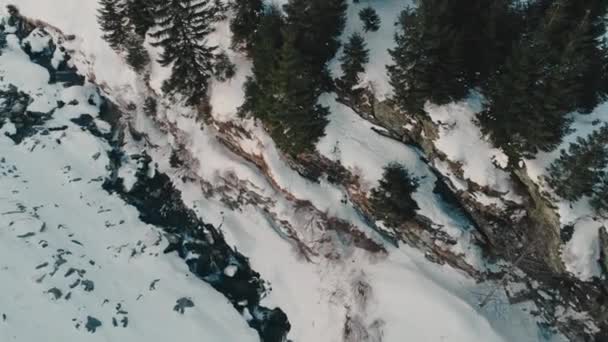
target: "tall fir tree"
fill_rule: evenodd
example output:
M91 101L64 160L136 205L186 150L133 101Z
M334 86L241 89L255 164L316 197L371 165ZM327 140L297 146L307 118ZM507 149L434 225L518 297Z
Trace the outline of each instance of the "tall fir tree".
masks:
M594 190L594 194L591 203L592 207L599 213L603 215L608 215L608 175L605 175L595 187Z
M371 31L374 32L379 30L381 22L381 20L374 8L369 6L362 9L359 13L359 19L363 22L364 30L367 32Z
M378 219L383 221L388 227L398 227L406 221L415 217L416 211L420 208L412 196L419 186L419 179L412 175L404 166L397 163L391 163L384 168L383 176L377 188L372 189L370 196L370 202L375 212L379 216Z
M98 10L98 22L103 32L102 38L107 41L112 48L116 50L121 50L124 46L129 35L129 31L130 29L127 23L126 9L122 0L100 0L100 7Z
M315 79L314 70L307 64L306 59L295 46L296 38L288 35L282 47L281 53L277 68L273 74L271 93L275 99L273 109L269 114L270 130L274 139L284 152L294 155L314 150L316 142L324 135L324 129L328 122L326 117L329 113L328 109L317 104L317 100L323 90L319 83Z
M584 138L578 138L576 142L571 144L567 150L562 150L559 158L551 164L548 170L548 176L547 181L557 194L563 198L572 201L577 200L584 196L593 196L598 185L602 183L606 176L606 167L608 167L608 125L606 125Z
M142 37L145 37L146 33L155 25L155 15L156 7L162 2L159 0L126 0L125 7L127 17L128 16L130 24L134 27L135 32Z
M259 27L262 16L263 16L264 6L263 0L233 0L231 8L232 7L234 11L234 15L230 23L230 27L233 34L232 40L233 48L241 48L247 51L251 51L256 31Z
M360 33L356 32L351 35L343 48L343 53L340 59L343 76L338 81L339 85L344 88L344 90L349 91L360 82L359 74L365 71L365 66L369 61L369 50L367 49L365 41L363 37Z
M280 149L288 154L295 155L314 150L315 144L323 134L327 122L328 109L317 104L318 98L323 91L328 89L331 82L326 64L335 54L340 44L338 39L345 24L346 1L342 0L291 0L283 7L286 14L284 18L279 9L272 7L262 16L259 28L255 36L252 52L253 62L253 77L249 78L245 86L246 100L241 109L242 114L248 113L262 120Z
M262 14L259 27L254 35L252 49L253 75L248 78L245 84L245 101L243 105L239 110L241 116L251 114L265 122L268 118L273 100L270 90L272 79L272 74L277 67L279 54L283 41L284 20L281 9L274 5L267 8Z
M464 98L470 89L481 84L485 76L491 74L503 61L517 36L518 25L514 11L509 0L473 0L465 2L438 0L419 0L417 8L408 8L402 12L398 21L399 28L395 38L397 47L389 51L393 59L393 65L388 66L390 80L395 92L394 100L405 111L414 113L421 112L426 101L430 101L437 104L444 104Z
M325 65L330 59L334 57L340 46L339 37L345 26L347 4L346 0L290 0L284 7L287 18L287 28L295 37L295 46L306 59L310 65L318 70L322 70Z
M150 61L150 57L148 53L143 44L144 42L144 38L132 32L126 41L126 54L125 58L128 64L137 72L141 72Z
M583 17L567 29L562 28L560 23L573 14L570 7L565 6L566 0L553 2L545 11L544 16L535 29L522 37L509 57L506 64L490 79L484 92L488 101L484 110L479 116L479 120L485 132L515 160L521 157L531 157L540 150L549 151L556 147L567 132L571 121L568 114L580 108L587 90L597 95L602 92L597 89L585 89L585 76L592 58L583 51L594 50L598 47L591 34L592 19L586 11Z
M155 15L158 29L149 35L156 40L151 44L164 48L158 63L164 66L171 65L172 71L170 78L163 83L163 91L170 94L178 93L184 96L188 105L195 105L203 103L206 99L209 78L213 77L216 46L208 46L206 40L209 34L214 31L214 24L222 15L222 9L217 7L215 1L207 0L169 0L158 6Z

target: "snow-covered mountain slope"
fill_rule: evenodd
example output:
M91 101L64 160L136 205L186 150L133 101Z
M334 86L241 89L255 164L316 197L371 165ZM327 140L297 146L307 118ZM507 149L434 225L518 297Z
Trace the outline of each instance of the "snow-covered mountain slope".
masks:
M332 109L326 137L318 145L320 155L360 175L360 184L350 190L325 178L316 183L298 173L256 122L237 118L236 109L242 102L242 84L251 67L241 54L229 52L238 65L237 77L227 83L214 82L211 95L214 110L212 123L200 124L194 111L154 92L167 72L154 63L150 71L150 85L132 72L102 40L95 20L96 0L64 0L60 9L54 0L16 0L24 15L41 20L53 43L65 47L71 58L65 66L75 66L87 81L67 88L65 83L49 83L59 65L47 70L22 50L25 43L10 33L0 59L2 101L0 148L0 315L0 339L20 341L163 341L169 338L194 338L212 341L259 341L264 308L281 308L292 326L287 337L294 341L451 341L455 342L560 341L564 339L543 326L543 320L529 313L537 308L529 302L510 305L504 291L491 282L479 284L468 274L456 268L431 262L432 256L405 244L397 247L378 232L379 225L362 217L354 195L368 191L380 179L382 166L396 159L411 167L424 182L415 196L421 207L419 214L432 222L432 229L454 244L429 240L479 273L491 268L472 241L472 221L433 192L438 178L424 161L421 151L377 134L373 126L347 107L336 102L334 94L323 95L322 101ZM229 278L239 277L244 270L260 273L264 290L252 295L260 304L237 300ZM162 197L186 205L178 211L188 217L188 224L168 225L167 215L156 221L146 209L163 213ZM218 273L200 273L201 254L214 250L232 261ZM210 231L189 226L203 221L220 231L234 251L203 238ZM224 22L213 38L228 50L230 35ZM158 110L152 117L142 109L146 97L158 98ZM159 174L169 176L171 193L153 185ZM387 17L379 34L389 35L393 20ZM142 154L153 160L142 174ZM42 53L50 41L35 37ZM101 108L106 99L116 104L114 111ZM107 192L107 180L112 179L116 191ZM477 304L490 296L492 303L481 308ZM237 251L249 259L249 265L238 258ZM396 16L393 6L383 11ZM163 253L168 246L179 253Z
M257 341L257 336L223 296L208 285L195 278L178 257L162 254L167 242L157 228L141 222L135 209L100 187L107 175L109 144L74 122L88 114L102 133L108 133L109 126L98 119L100 99L95 85L65 87L61 84L49 84L49 72L31 61L21 48L15 36L8 35L8 48L2 50L0 58L1 92L0 143L0 278L2 295L0 299L0 339L4 341L74 341L78 340L103 341L161 341L174 338L203 339L215 341ZM48 112L50 116L30 127L24 123L25 110ZM194 305L180 310L179 302L187 298ZM23 103L17 101L13 91L18 91L27 100Z

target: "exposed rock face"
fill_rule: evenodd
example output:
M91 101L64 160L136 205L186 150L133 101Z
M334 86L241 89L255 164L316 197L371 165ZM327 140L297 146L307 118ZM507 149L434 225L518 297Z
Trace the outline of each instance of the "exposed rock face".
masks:
M526 276L511 276L512 280L529 282L526 298L534 301L540 309L538 313L544 316L573 341L603 341L603 332L608 330L608 310L605 305L608 300L608 287L598 281L584 282L566 272L561 256L560 220L556 211L531 179L524 168L511 168L512 185L522 200L521 204L502 199L501 195L465 179L460 179L469 186L469 191L458 190L449 179L435 169L440 189L458 205L474 223L478 231L478 241L489 256L511 262L513 266L509 273L516 269L522 270ZM438 136L437 128L430 118L419 115L412 117L403 113L388 101L377 101L372 91L368 90L355 94L339 94L339 101L350 107L363 118L387 130L378 133L422 149L432 167L437 160L449 165L453 172L463 178L459 165L450 161L434 144ZM410 243L429 239L428 229L417 229L410 223L405 226L407 232L401 237ZM472 191L480 191L491 197L501 198L505 206L501 210L479 203L473 195ZM602 266L608 271L608 233L602 229ZM436 260L451 260L450 265L467 270L465 264L455 262L453 256L437 254L437 249L432 247ZM571 307L587 316L583 319L566 314L564 307ZM533 286L526 277L539 281ZM416 244L419 248L425 246L429 250L429 244Z

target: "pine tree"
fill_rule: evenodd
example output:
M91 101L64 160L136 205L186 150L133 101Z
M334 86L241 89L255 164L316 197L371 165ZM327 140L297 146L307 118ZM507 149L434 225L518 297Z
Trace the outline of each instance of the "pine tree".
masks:
M420 208L412 197L419 186L419 179L411 175L409 171L403 166L397 163L391 163L384 168L383 178L379 181L379 186L371 191L370 202L374 212L378 214L378 219L383 221L387 226L394 227L398 227L404 222L415 217L416 211Z
M314 150L316 142L323 136L327 122L328 109L317 104L318 98L331 81L325 64L334 56L339 44L338 38L345 23L345 1L341 0L322 1L318 0L292 0L284 7L287 14L285 19L279 9L272 7L262 16L259 28L255 36L252 52L253 62L253 77L249 78L245 85L246 101L240 110L241 114L250 114L262 120L279 148L284 152L293 155Z
M214 76L220 81L226 81L232 79L235 75L236 71L236 67L234 63L230 60L226 52L223 51L215 55L215 65L214 70L215 68Z
M310 65L320 71L322 71L325 65L330 59L334 57L340 46L339 37L345 26L347 5L346 0L290 0L284 7L287 17L287 28L295 37L295 46L306 59Z
M556 161L552 163L548 169L548 177L547 182L554 190L556 194L569 201L575 201L584 196L593 196L596 186L602 182L606 175L605 170L608 165L608 125L606 125L585 138L578 138L575 143L570 144L568 151L561 149L561 155Z
M147 51L143 45L143 38L136 34L132 33L127 40L126 49L126 60L129 65L137 72L141 72L144 68L144 67L150 63L150 57Z
M605 175L596 186L594 190L594 195L591 201L591 204L595 210L599 213L604 215L608 215L608 175Z
M253 76L248 77L245 86L245 101L243 105L239 110L239 114L243 116L251 114L265 122L267 119L267 114L271 111L270 107L274 100L270 91L272 78L272 74L277 67L279 52L283 43L283 38L284 20L281 9L273 5L264 11L261 18L259 27L254 36L251 55L253 64Z
M349 38L348 42L343 46L343 54L340 59L343 75L340 79L339 82L345 90L350 90L360 82L359 78L359 74L365 71L365 66L369 61L369 51L366 47L365 41L362 35L358 33L353 33Z
M103 32L103 39L107 41L112 48L116 50L122 50L129 35L129 28L127 24L126 10L121 0L100 0L100 7L98 11L98 22Z
M394 63L388 67L391 84L395 92L394 100L404 110L412 113L421 112L426 101L430 101L436 104L444 104L464 98L471 88L481 85L486 76L492 74L503 61L515 40L518 24L509 0L478 0L463 2L439 0L420 0L416 9L408 8L402 12L398 21L399 28L395 38L397 44L396 48L390 51Z
M542 23L545 37L551 47L551 52L558 54L563 51L574 50L576 55L580 62L580 73L575 77L575 81L581 85L575 95L576 108L584 112L591 112L605 96L607 90L603 85L607 79L604 66L608 63L608 53L604 44L600 46L597 42L601 42L606 32L605 18L608 13L608 2L601 0L578 1L574 0L556 0L546 11L546 17ZM560 58L559 54L552 58Z
M432 1L422 1L416 11L408 8L402 12L399 19L399 30L395 37L397 45L395 49L389 51L395 64L388 66L390 81L395 93L395 101L407 112L420 112L427 100L437 104L443 104L463 98L467 94L468 88L463 70L459 70L458 65L462 64L461 57L453 53L457 50L452 48L460 43L455 31L439 22L433 11L428 8Z
M589 56L582 52L594 45L589 33L590 18L586 16L568 29L557 29L564 16L569 16L571 8L561 6L561 0L548 7L538 28L522 37L509 57L507 63L490 80L484 92L488 101L484 111L478 116L485 132L491 137L495 144L501 147L514 159L521 157L531 157L540 150L549 151L555 148L569 129L569 113L579 108L581 96L586 92L582 77L589 64ZM560 39L555 39L559 32Z
M295 36L287 36L282 48L278 66L272 76L271 87L271 93L274 100L270 107L271 111L267 114L270 131L273 139L283 151L294 156L304 152L313 151L316 143L324 134L324 129L328 122L326 117L329 113L328 109L317 104L317 99L323 91L311 68L295 46Z
M214 30L213 23L223 16L222 9L217 7L215 1L207 0L169 0L160 5L156 12L156 22L159 29L149 35L156 40L152 45L162 47L163 51L158 62L164 66L172 65L172 73L170 77L163 85L163 91L170 94L179 93L185 97L187 105L197 105L206 98L209 79L214 75L215 46L207 46L206 41L207 36Z
M262 0L233 0L232 7L234 11L234 15L230 23L230 26L233 34L232 43L234 48L241 47L248 51L250 51L254 42L254 36L260 24L264 9L264 5Z
M154 21L156 7L162 2L159 0L126 0L126 14L129 19L130 24L134 27L135 32L142 37L145 37L146 33L155 25L155 19Z
M380 18L375 10L370 6L369 6L359 11L359 17L361 21L362 21L364 25L364 29L367 33L369 31L376 32L380 27L381 22Z

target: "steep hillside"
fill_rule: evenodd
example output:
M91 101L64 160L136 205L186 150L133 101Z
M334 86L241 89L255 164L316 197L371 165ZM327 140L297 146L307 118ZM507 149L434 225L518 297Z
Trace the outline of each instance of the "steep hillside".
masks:
M589 213L585 202L573 207L550 196L541 177L556 153L527 160L520 171L506 168L504 153L486 140L472 118L482 99L476 93L464 102L441 106L427 105L425 117L406 116L391 103L385 65L390 63L395 21L405 1L387 1L374 5L382 19L380 31L367 33L372 60L362 77L360 97L334 90L324 92L317 102L330 109L325 134L315 145L315 151L294 156L283 153L259 120L239 115L238 110L245 100L244 86L253 64L244 52L233 50L229 10L207 39L222 50L237 67L231 80L211 77L207 106L190 106L161 87L172 71L157 61L161 52L149 36L143 44L152 61L137 73L103 39L97 23L97 1L64 0L59 8L54 0L16 0L21 14L2 13L0 37L8 42L0 51L0 281L0 340L164 341L171 338L193 338L211 341L452 341L456 342L557 341L602 338L605 291L601 285L599 229L606 221ZM394 227L379 219L370 194L380 183L385 167L394 161L406 166L420 184L412 195L418 207L415 216ZM359 10L369 3L349 3L343 39L360 28ZM606 118L601 107L578 122L568 142ZM561 241L560 226L574 226L572 237ZM339 55L328 63L335 77L339 75ZM538 278L529 275L537 266Z

